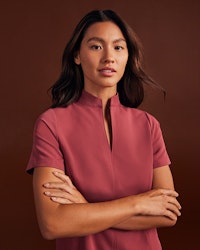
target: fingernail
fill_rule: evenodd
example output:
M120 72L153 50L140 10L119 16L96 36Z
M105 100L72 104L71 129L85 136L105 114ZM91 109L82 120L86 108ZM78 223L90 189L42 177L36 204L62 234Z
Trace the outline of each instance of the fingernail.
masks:
M51 186L50 185L49 183L46 183L42 186L47 187Z
M43 193L46 195L50 195L50 193L51 192L47 191Z

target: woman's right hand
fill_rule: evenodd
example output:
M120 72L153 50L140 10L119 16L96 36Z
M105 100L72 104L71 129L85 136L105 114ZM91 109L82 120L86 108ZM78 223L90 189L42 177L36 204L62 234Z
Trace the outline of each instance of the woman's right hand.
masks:
M180 212L181 206L177 200L178 194L177 192L173 190L163 189L154 189L152 190L135 196L135 204L136 210L138 215L153 216L165 216L173 220L177 220L177 216L180 216L181 214Z

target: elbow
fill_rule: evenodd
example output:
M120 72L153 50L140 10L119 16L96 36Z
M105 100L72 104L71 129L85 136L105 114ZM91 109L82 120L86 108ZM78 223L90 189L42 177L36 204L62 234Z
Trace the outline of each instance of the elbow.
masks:
M177 221L177 219L173 219L175 220L165 217L161 217L164 218L160 220L161 224L160 222L159 226L157 226L158 228L161 227L172 227L176 225Z
M54 240L59 237L58 235L58 231L56 230L55 225L52 225L51 223L51 225L47 223L43 224L45 225L40 225L40 231L43 238L47 240Z
M50 223L49 221L41 225L40 226L40 231L43 238L47 240L54 240L59 238L68 237L79 236L79 234L78 234L72 230L70 229L72 228L66 228L62 230L62 226L57 223L53 222Z
M176 225L177 221L178 220L174 220L170 219L167 221L166 227L172 227Z
M46 240L55 240L56 238L56 237L53 231L46 229L41 229L40 232L41 230L42 237Z
M46 240L55 240L56 238L52 232L48 231L43 231L41 230L42 237Z

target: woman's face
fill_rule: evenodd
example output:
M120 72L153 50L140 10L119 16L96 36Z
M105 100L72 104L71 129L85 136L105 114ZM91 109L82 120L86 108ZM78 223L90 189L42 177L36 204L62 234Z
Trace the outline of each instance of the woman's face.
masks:
M98 22L90 26L86 32L81 44L80 50L75 58L75 63L81 65L83 71L84 77L84 88L89 92L95 94L104 89L108 89L116 93L116 88L117 84L122 77L124 73L128 58L128 51L126 41L119 27L112 22L108 21L104 22Z

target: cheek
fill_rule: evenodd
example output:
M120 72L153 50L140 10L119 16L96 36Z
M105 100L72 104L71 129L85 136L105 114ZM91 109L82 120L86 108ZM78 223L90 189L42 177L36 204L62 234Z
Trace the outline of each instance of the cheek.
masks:
M128 61L128 57L127 56L123 56L125 57L121 58L121 62L120 63L123 69L124 70L126 66Z
M94 74L95 68L94 63L91 59L86 57L86 58L83 59L81 63L82 71L83 71L83 75L86 77L93 76Z
M90 69L94 67L95 66L95 62L94 58L90 57L83 57L81 61L82 68L85 69Z
M121 55L120 59L119 59L121 64L124 65L126 65L128 60L128 54L124 54L122 55Z

